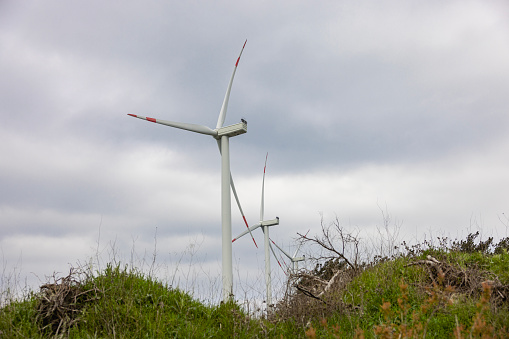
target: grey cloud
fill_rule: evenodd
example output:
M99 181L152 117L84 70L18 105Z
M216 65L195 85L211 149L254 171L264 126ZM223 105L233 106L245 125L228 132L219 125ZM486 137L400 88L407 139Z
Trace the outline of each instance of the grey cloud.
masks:
M412 230L425 224L459 226L469 215L478 211L488 214L491 222L503 208L506 160L497 161L496 153L505 154L508 121L506 88L509 82L506 3L494 1L449 2L405 2L352 4L343 2L275 4L223 2L213 4L116 2L8 2L1 3L0 24L0 142L0 221L7 258L15 261L19 253L5 242L16 238L16 248L34 243L33 237L94 239L102 217L101 233L105 244L114 241L128 253L133 239L138 239L141 252L150 247L156 226L163 242L161 251L181 250L183 238L204 235L203 252L212 256L201 260L211 267L219 255L219 153L214 139L131 118L127 113L214 126L237 55L246 37L248 42L236 74L226 124L248 120L248 133L231 140L231 167L249 220L258 218L260 181L265 153L269 152L268 192L273 189L267 213L280 215L283 224L273 235L287 240L286 235L319 225L319 211L339 212L358 226L372 229L379 219L377 201L385 201L402 215ZM234 249L248 272L263 264L263 256L242 245ZM449 170L456 160L460 169L476 168L475 174L455 177ZM234 234L244 227L234 206ZM422 205L428 209L429 219L421 209ZM484 195L481 202L472 192ZM82 248L74 255L85 255ZM444 212L444 203L452 205Z

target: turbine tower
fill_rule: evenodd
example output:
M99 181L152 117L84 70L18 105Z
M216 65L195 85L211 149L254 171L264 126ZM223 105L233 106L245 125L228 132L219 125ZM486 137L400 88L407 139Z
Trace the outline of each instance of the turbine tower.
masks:
M156 123L168 126L202 134L209 135L216 139L218 144L221 155L221 209L222 231L222 262L223 300L228 301L233 295L232 243L230 239L232 238L231 224L231 202L230 185L247 228L248 224L243 214L231 175L230 168L229 140L230 138L247 132L247 122L242 119L239 123L223 127L226 116L229 98L233 81L242 53L247 42L246 40L236 61L227 89L219 115L216 128L212 129L206 126L193 124L176 122L140 116L133 114L127 114L130 116Z

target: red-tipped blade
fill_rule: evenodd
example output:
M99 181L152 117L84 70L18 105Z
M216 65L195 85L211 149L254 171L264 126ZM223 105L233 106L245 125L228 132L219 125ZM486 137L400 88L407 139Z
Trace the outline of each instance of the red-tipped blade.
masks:
M236 61L232 75L229 83L227 89L223 102L219 115L216 127L216 129L223 127L227 111L229 98L236 70L240 60L242 53L247 42L247 40L246 40Z
M213 130L206 126L198 125L194 124L177 122L169 121L141 116L133 114L127 114L130 116L144 120L172 127L199 133L213 136L217 136L217 131Z
M242 48L239 56L236 62L235 67L237 67L241 57L243 51L247 42L247 38Z
M274 257L278 263L280 267L286 275L288 275L284 268L282 266L274 250L273 249L272 245L269 242L269 246L272 253ZM273 242L271 239L269 240Z
M242 216L246 226L248 229L249 231L249 226L247 221L244 215L242 213ZM250 230L250 234L254 243L257 248L258 248L258 247L253 235L252 234ZM235 238L232 242L236 240Z
M258 247L255 240L253 235L249 227L248 223L246 219L238 197L232 175L230 174L230 185L236 201L240 212L242 216L246 226L249 232L256 247L258 248ZM233 242L237 239L233 239L232 242ZM219 145L219 140L218 142L218 147Z

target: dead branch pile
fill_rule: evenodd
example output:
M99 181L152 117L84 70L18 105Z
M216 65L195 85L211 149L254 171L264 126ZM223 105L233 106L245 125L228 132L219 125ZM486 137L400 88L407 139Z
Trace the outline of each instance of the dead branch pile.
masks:
M71 270L69 275L65 277L57 279L54 278L54 283L43 284L40 288L40 294L37 306L37 320L40 324L43 331L48 330L56 336L66 332L79 321L79 314L86 302L96 299L98 290L97 288L85 289L82 283L76 279L75 271Z
M476 267L468 267L464 268L458 265L453 265L439 260L429 255L425 260L418 260L405 265L408 266L419 265L426 268L431 283L438 286L450 286L454 288L455 292L471 296L474 295L480 295L483 289L483 283L487 283L491 287L492 293L492 302L497 303L506 302L509 294L509 285L505 285L501 284L497 276L489 272Z
M494 307L503 303L508 303L509 285L503 285L494 273L483 269L475 264L465 265L440 261L429 255L423 260L415 260L416 256L422 258L423 250L420 245L410 248L404 243L408 255L398 254L398 248L394 246L396 237L388 228L390 219L386 218L384 213L384 221L387 238L381 237L389 244L381 246L381 252L372 259L368 256L362 257L361 245L358 231L350 232L343 227L337 218L327 226L322 219L321 226L321 234L311 237L298 233L301 241L317 247L319 251L312 259L318 263L313 271L302 271L291 275L288 281L286 293L282 300L275 306L273 314L274 320L294 319L297 323L306 324L309 319L314 318L326 317L336 311L348 315L351 311L362 312L362 308L357 305L345 303L342 299L344 292L351 281L366 270L393 259L415 258L414 261L405 266L419 265L423 267L428 276L419 287L423 293L430 293L431 288L445 288L450 285L456 294L471 298L475 298L482 294L483 286L488 285L492 293L491 302ZM492 240L475 245L473 241L478 234L468 236L467 242L453 243L455 250L460 250L469 253L479 252L489 254L488 250ZM503 251L508 248L509 240L500 241L496 251ZM434 249L433 245L425 242L423 246ZM395 278L392 272L389 278ZM447 238L442 239L446 245ZM441 250L448 250L444 246Z
M357 275L359 271L343 266L336 265L329 274L316 274L316 272L300 272L292 277L292 285L299 291L305 295L320 301L325 304L327 304L325 297L326 295L337 291L341 291L351 279ZM331 270L328 266L324 268L328 271ZM331 263L332 261L327 262Z
M360 253L360 242L358 234L347 231L340 223L338 217L329 225L324 224L323 217L321 222L322 232L320 236L311 237L298 233L302 241L318 247L323 252L313 259L318 263L313 271L302 271L291 275L288 280L286 296L276 305L274 314L280 319L292 318L299 323L305 323L312 317L324 317L334 312L347 310L352 305L345 305L341 298L342 292L347 284L365 269L365 264L361 262Z
M330 314L334 313L347 311L351 309L351 305L345 304L341 298L341 292L345 287L359 272L348 267L343 266L340 268L335 268L331 275L327 274L323 276L314 272L301 271L289 277L285 297L276 305L274 315L281 319L286 319L293 318L296 322L304 325L309 321L310 317L326 317Z

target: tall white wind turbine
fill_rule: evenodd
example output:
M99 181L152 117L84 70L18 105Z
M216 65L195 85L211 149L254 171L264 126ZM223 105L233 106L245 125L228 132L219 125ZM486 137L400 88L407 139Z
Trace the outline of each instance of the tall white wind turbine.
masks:
M240 123L223 127L226 116L229 98L233 81L242 53L247 42L246 40L236 61L226 92L215 129L212 129L206 126L186 123L175 122L129 114L130 116L156 123L168 126L211 136L217 140L221 155L221 209L222 231L222 262L223 300L226 301L232 297L233 293L232 245L231 239L232 235L231 228L231 204L230 185L246 225L249 230L249 227L242 210L231 175L230 168L229 139L230 138L247 132L247 122L242 119Z
M232 243L249 232L261 227L263 231L264 235L265 264L266 297L266 301L268 308L272 303L271 278L270 259L270 251L272 251L277 261L277 258L270 244L269 231L269 226L274 226L279 224L279 218L271 220L264 220L264 185L268 153L267 153L265 161L262 183L261 205L260 210L260 222L252 226L248 227L248 229L240 234L232 240Z

